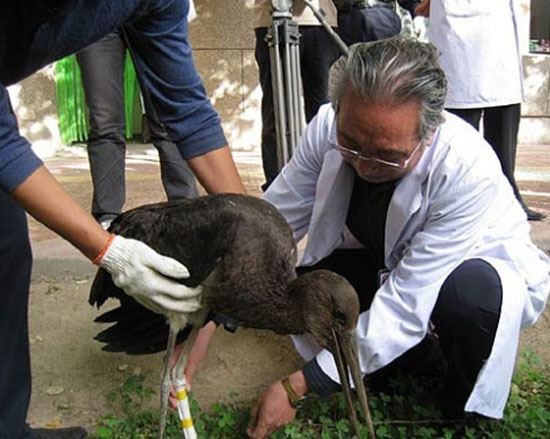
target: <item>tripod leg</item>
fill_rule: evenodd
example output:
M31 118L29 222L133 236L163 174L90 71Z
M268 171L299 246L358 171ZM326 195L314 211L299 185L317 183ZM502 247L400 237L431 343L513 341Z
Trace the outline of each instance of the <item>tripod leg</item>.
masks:
M278 23L274 22L268 32L267 38L269 47L271 76L273 91L273 100L276 128L278 166L279 172L286 162L285 157L285 152L287 148L286 128L287 122L285 111L285 102L283 76L282 65L279 49L279 34Z
M285 30L283 47L285 88L286 100L286 112L288 121L287 128L288 143L287 148L285 151L285 164L290 160L289 151L294 148L296 142L296 133L294 129L295 125L294 85L293 82L294 78L293 71L294 70L293 65L294 58L291 52L291 47L289 40L289 34L288 23L285 23Z
M293 155L305 126L305 117L303 93L301 83L300 54L298 45L294 45L292 48L291 56L294 60L292 65L293 73L293 96L294 118L294 127L293 125L294 136L296 140L289 148L289 156Z

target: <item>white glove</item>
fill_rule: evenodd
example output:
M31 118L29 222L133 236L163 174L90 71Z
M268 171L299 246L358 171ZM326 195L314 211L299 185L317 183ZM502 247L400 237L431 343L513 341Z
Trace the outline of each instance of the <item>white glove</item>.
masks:
M163 314L167 311L178 313L185 313L194 312L201 308L200 295L203 287L190 288L174 280L189 278L189 273L186 267L174 259L161 255L142 242L116 235L100 260L98 265L107 270L111 275L114 283L141 304L156 313Z

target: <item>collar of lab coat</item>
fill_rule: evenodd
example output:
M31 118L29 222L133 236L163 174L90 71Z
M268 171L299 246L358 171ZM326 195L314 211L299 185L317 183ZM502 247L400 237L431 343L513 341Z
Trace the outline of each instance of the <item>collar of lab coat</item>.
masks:
M402 234L403 230L409 219L421 207L422 197L422 188L428 177L439 140L439 135L440 129L438 128L430 145L424 148L422 156L416 166L400 180L394 192L388 208L385 232L385 259L387 263L392 251L396 244L398 239Z
M353 186L354 171L342 158L340 153L335 150L328 150L325 154L323 168L323 177L318 180L316 190L316 200L312 211L311 222L313 226L309 228L307 244L300 265L310 265L320 260L336 248L343 239L343 232ZM426 181L439 137L439 127L431 145L425 148L421 158L415 167L398 184L389 205L385 231L385 259L387 263L389 257L408 220L421 206L422 194L422 183Z
M311 217L311 224L316 225L308 230L308 238L303 260L300 264L309 265L319 261L335 248L342 239L341 232L344 227L353 185L354 171L342 158L341 154L337 150L331 149L325 153L323 168L323 174L326 178L319 178L316 187L316 198Z

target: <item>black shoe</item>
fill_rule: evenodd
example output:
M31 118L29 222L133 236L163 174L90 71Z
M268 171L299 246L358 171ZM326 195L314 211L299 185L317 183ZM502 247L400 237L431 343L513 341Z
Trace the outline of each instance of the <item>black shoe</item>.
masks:
M87 432L84 428L78 427L71 427L67 428L51 429L32 428L32 438L35 439L86 439L88 436Z
M539 221L546 217L543 213L535 211L525 206L524 210L526 214L529 221Z

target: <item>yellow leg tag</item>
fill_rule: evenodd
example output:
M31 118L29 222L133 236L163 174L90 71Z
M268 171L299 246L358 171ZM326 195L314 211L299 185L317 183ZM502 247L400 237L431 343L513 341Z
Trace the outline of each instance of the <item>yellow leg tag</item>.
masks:
M182 390L177 392L177 397L176 395L177 400L181 401L187 398L187 392L186 390Z
M189 428L193 426L193 422L191 418L186 418L188 419L182 419L181 422L181 426L184 428Z

